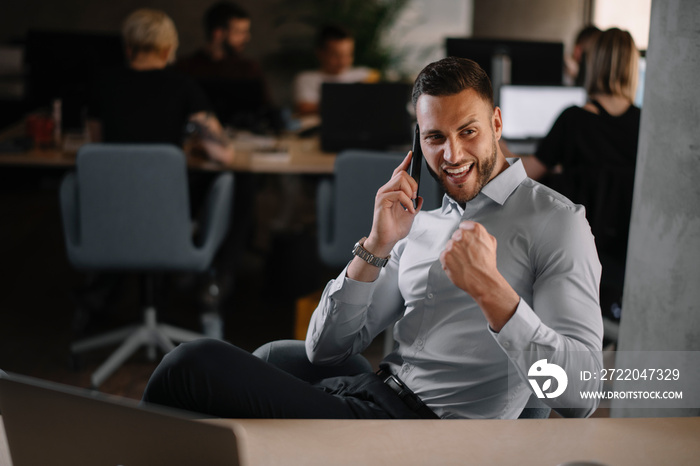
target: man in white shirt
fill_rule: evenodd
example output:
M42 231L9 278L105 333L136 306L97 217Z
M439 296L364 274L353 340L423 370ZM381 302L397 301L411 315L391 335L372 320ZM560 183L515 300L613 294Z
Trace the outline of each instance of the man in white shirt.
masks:
M342 83L375 82L380 78L376 71L365 67L353 67L355 40L349 32L337 26L326 26L319 32L316 42L316 54L320 64L320 70L306 71L299 73L295 79L294 88L295 109L298 114L303 115L318 113L321 96L321 87L324 82Z
M166 357L150 381L143 400L222 416L239 417L384 418L518 418L533 395L564 416L588 417L598 405L596 399L582 399L580 392L600 389L600 380L581 380L581 371L601 371L602 322L598 298L600 264L583 208L527 177L519 159L506 160L497 143L502 131L501 110L493 106L492 87L484 71L473 60L447 58L427 66L417 78L413 93L422 150L432 175L440 181L446 193L441 209L422 213L415 180L408 175L411 152L376 195L372 230L354 248L355 257L337 279L329 283L313 316L306 340L306 352L311 363L324 365L341 364L363 351L377 335L396 322L394 335L397 345L381 364L381 372L328 378L307 383L284 373L226 343L206 341L181 346Z

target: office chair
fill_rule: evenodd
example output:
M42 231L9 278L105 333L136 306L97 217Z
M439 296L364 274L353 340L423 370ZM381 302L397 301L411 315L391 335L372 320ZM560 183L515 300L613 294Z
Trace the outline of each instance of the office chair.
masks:
M157 322L154 301L154 273L169 271L201 272L208 268L227 231L233 195L233 175L223 172L213 181L203 209L204 213L196 239L193 239L194 225L190 215L186 160L185 154L176 146L160 144L87 144L78 151L75 171L70 172L63 178L60 188L60 201L67 254L70 263L78 269L96 271L142 271L143 323L74 342L70 348L74 354L121 342L121 346L90 376L95 389L141 346L147 346L149 359L154 359L157 347L166 353L175 347L173 342L190 341L203 335Z

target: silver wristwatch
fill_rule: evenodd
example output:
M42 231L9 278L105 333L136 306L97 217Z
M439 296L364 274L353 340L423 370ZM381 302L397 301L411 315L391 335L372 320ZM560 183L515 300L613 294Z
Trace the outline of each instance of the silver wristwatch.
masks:
M378 267L384 267L388 262L391 256L388 256L384 258L378 257L374 255L368 251L363 247L365 240L366 242L367 237L362 237L355 245L352 251L352 255L359 257L371 265Z

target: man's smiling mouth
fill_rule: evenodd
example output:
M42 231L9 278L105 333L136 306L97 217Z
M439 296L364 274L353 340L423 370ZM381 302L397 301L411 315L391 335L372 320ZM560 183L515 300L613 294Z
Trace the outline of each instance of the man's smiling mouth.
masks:
M473 162L454 168L445 168L443 169L450 181L456 184L464 182L467 178L471 172L474 166L474 162Z

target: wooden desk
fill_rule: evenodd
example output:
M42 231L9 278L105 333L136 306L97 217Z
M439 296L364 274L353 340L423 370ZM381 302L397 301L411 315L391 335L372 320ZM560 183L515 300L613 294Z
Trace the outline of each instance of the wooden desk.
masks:
M11 466L11 463L7 441L5 434L4 424L0 421L0 466ZM0 420L2 417L0 415Z
M404 421L364 420L224 420L206 421L236 426L244 465L329 465L385 464L406 466L437 464L516 465L558 465L573 461L594 461L607 466L619 465L698 464L700 457L700 417L684 418L612 419L607 418L520 420L435 420ZM10 465L2 423L0 421L0 465Z
M336 155L320 151L320 137L308 138L299 138L291 135L279 138L276 142L277 150L270 150L262 151L251 145L236 142L236 156L231 168L235 171L240 171L256 173L314 174L332 174L333 172Z
M236 150L236 157L233 163L227 167L212 161L194 157L188 157L188 166L192 169L210 171L230 170L244 172L277 174L333 174L335 154L321 152L319 138L299 138L293 135L287 135L274 140L267 139L267 147L261 149L263 138L246 138L234 139ZM19 166L43 168L51 167L68 168L74 166L76 153L81 142L77 141L66 150L54 149L34 149L18 153L0 153L0 166ZM23 125L16 125L0 133L0 140L7 140L24 134Z
M453 464L500 465L554 465L577 460L597 461L605 465L699 464L700 458L700 418L618 419L597 418L589 419L497 420L377 421L291 420L244 420L220 422L234 422L244 429L245 464L265 465L287 464L324 465L390 464L403 465Z

